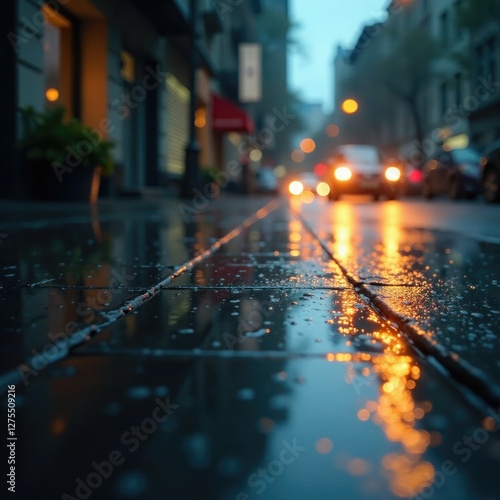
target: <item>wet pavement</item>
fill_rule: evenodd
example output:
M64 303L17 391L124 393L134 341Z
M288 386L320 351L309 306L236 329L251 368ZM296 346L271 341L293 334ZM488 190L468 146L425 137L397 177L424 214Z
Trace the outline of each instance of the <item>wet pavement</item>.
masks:
M480 369L479 377L490 387L495 407L500 403L498 388L500 381L500 337L497 324L500 311L500 221L497 207L466 203L457 205L439 202L432 205L417 203L403 211L400 204L381 204L370 210L362 210L363 204L339 203L335 210L317 212L316 207L306 207L304 219L323 220L318 226L318 237L325 242L325 247L349 276L352 282L373 299L375 297L401 318L397 323L412 325L416 333L420 334L431 343L442 347L470 371ZM452 218L446 211L455 210ZM377 224L374 216L377 211Z
M2 391L15 384L16 403L15 452L16 499L86 498L119 499L340 499L443 498L488 500L499 498L500 408L488 406L473 384L461 383L434 358L430 358L412 348L412 331L471 369L495 391L499 377L497 316L500 310L497 288L500 278L494 227L474 225L479 234L464 235L459 225L447 229L428 223L424 208L411 220L406 203L321 202L306 205L284 200L222 198L185 221L178 200L108 202L89 212L85 206L2 206L0 311L3 319L1 353Z

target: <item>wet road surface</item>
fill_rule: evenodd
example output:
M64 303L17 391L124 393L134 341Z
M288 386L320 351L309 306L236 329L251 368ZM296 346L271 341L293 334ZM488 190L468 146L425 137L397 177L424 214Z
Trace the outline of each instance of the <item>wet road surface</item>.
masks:
M0 310L4 319L2 339L2 391L11 383L16 386L16 495L12 498L39 499L69 498L208 499L362 499L419 498L498 499L500 454L499 411L475 396L473 385L461 385L434 360L418 354L400 325L407 325L477 372L495 390L498 373L497 281L500 277L494 208L473 204L401 202L374 203L355 199L332 204L316 202L311 205L264 200L217 199L190 221L184 221L177 201L108 203L90 215L85 208L22 206L2 221ZM388 317L376 307L378 299L395 315Z

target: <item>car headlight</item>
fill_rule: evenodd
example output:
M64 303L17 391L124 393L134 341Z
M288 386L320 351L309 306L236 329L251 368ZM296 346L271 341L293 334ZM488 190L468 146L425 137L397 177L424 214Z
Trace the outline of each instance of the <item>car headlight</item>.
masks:
M289 192L293 195L297 195L295 196L301 195L304 190L304 188L303 184L299 181L292 181L289 186Z
M386 169L385 173L385 177L388 181L395 182L399 181L401 177L401 172L398 167L391 166Z
M329 195L330 191L330 186L325 182L319 182L316 188L317 195L324 197Z
M464 175L475 178L479 178L480 176L480 169L478 165L468 164L460 164L458 167L459 171Z
M352 173L350 168L346 166L341 166L337 168L336 167L334 174L334 175L337 180L342 182L350 180L352 177Z

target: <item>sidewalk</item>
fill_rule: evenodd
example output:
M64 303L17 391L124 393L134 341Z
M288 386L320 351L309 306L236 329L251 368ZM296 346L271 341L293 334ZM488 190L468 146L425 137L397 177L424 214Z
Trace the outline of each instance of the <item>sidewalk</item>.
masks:
M493 499L497 495L500 440L494 432L499 415L485 417L469 406L447 380L410 350L398 331L371 308L355 283L360 281L341 246L329 246L331 227L322 207L311 207L306 223L284 201L261 198L220 197L188 218L180 200L106 202L91 214L85 206L3 205L0 307L4 321L2 341L2 388L14 383L16 396L15 498L32 499L191 499L388 499L430 494L439 499ZM469 447L463 436L472 436L474 446Z

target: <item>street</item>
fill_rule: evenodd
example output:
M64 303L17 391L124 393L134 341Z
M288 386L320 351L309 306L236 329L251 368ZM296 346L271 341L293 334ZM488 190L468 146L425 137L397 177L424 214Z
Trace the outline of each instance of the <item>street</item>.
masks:
M9 448L5 460L14 499L183 499L262 500L427 498L466 500L498 499L500 454L500 329L500 208L483 202L410 199L374 202L365 197L349 197L333 203L320 198L307 205L296 199L221 195L200 206L174 199L102 201L98 206L1 202L0 238L0 309L3 319L0 374L3 408L15 425L5 431Z
M0 24L1 103L0 124L0 405L3 424L2 497L18 500L500 500L500 15L499 0L355 0L348 2L281 0L42 0L4 1Z

